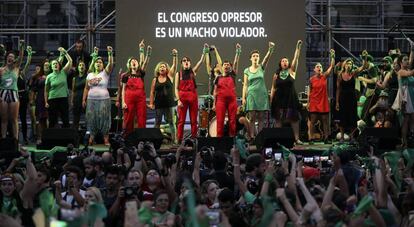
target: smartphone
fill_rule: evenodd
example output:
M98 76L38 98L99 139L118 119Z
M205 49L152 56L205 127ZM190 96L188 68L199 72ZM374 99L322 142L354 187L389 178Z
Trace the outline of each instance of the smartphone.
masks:
M320 156L314 156L313 159L315 162L319 162L320 160Z
M329 160L329 156L321 156L320 159L320 161L328 161Z
M308 163L313 162L313 157L304 157L303 159L305 163Z
M218 226L220 223L220 215L219 210L211 209L206 213L206 214L208 218L209 222L209 226Z
M67 222L58 220L51 220L50 223L50 225L48 226L53 227L67 227Z
M274 153L274 158L276 161L280 161L282 157L282 153Z
M268 160L269 160L273 158L272 155L273 152L272 148L265 148L265 159Z

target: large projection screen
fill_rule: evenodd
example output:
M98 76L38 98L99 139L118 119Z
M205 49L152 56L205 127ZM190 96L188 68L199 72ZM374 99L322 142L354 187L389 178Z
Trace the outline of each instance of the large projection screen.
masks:
M153 46L153 52L146 73L145 81L147 97L149 97L150 84L152 79L155 66L159 61L167 61L170 65L172 61L170 54L173 47L179 51L179 58L186 56L190 57L194 66L201 56L203 43L207 43L216 46L222 58L232 61L234 56L236 43L240 43L242 47L239 68L239 79L237 85L237 93L241 97L243 69L250 65L249 56L250 50L259 49L262 58L266 53L269 41L275 42L275 51L267 67L265 77L268 91L271 87L272 77L277 68L280 58L287 57L292 60L297 40L305 38L305 24L304 1L298 0L289 1L283 0L203 0L118 0L116 4L116 72L121 68L125 71L127 59L132 56L138 56L138 44L141 39L145 39L145 44ZM296 86L297 92L303 91L306 82L305 73L305 43L302 47L296 79ZM198 91L199 95L207 94L208 75L204 63L197 74Z

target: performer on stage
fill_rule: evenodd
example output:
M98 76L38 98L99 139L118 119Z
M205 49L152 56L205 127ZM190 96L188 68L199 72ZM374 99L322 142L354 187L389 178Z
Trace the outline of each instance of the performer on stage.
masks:
M175 94L178 99L178 122L177 137L178 143L181 143L183 136L184 125L188 108L190 113L191 129L191 134L193 138L197 137L197 124L198 102L198 97L197 93L195 80L196 74L199 68L204 61L206 56L209 52L209 48L207 44L204 44L203 52L200 59L197 63L192 69L191 65L191 61L189 57L183 57L181 61L181 67L180 71L176 73L175 78Z
M174 82L174 76L177 70L177 55L178 53L176 49L173 49L172 52L173 59L171 67L165 62L159 62L156 66L154 72L154 78L151 85L150 102L149 108L156 110L155 124L154 128L160 128L163 116L168 124L171 132L172 138L171 138L173 143L176 143L176 133L174 121L173 119L174 115L174 107L176 107L173 80Z
M377 82L377 87L381 89L383 89L389 94L388 99L390 106L393 104L398 91L398 77L397 73L399 70L399 66L397 62L397 57L394 61L390 56L387 56L383 58L383 63L381 68L383 77L383 80Z
M308 104L308 108L310 119L310 128L309 126L310 136L309 140L312 144L314 137L313 138L314 131L314 127L317 121L320 120L323 126L323 132L324 140L325 144L329 143L328 139L330 134L329 117L329 110L328 87L327 89L328 82L327 80L335 64L335 52L332 48L330 51L330 65L328 69L324 73L321 63L317 63L314 68L314 75L310 79L310 90L308 96L309 97Z
M83 93L85 87L86 81L87 72L86 69L86 64L81 59L78 63L75 74L72 80L72 90L71 103L73 110L73 123L72 127L77 130L79 129L79 125L80 119L82 114L85 114L85 110L82 105Z
M69 128L69 114L68 95L69 95L67 83L67 74L72 66L72 59L63 47L60 47L58 50L66 57L67 61L66 65L62 68L58 60L54 60L51 62L52 68L52 73L47 76L45 84L45 91L44 95L46 108L48 108L49 116L49 127L51 128L55 127L58 122L58 116L61 116L64 128Z
M414 134L414 71L411 67L414 61L414 42L410 42L411 49L409 57L405 54L400 55L397 60L400 70L397 72L399 81L399 88L397 96L394 103L392 107L393 109L401 111L403 115L403 118L401 132L402 141L401 148L407 148L407 135L410 131L410 133Z
M94 52L90 66L89 71L90 72L86 78L86 84L83 95L83 102L82 104L85 109L86 106L86 119L87 129L90 133L89 144L93 144L95 136L100 132L104 137L104 144L108 146L109 145L109 131L111 123L111 105L109 93L107 88L109 80L109 77L113 67L113 50L111 46L107 46L108 62L105 68L104 67L103 59L98 56L98 48L94 48Z
M26 77L30 63L31 63L32 55L32 50L31 46L27 46L26 50L28 55L27 56L27 60L25 65L22 71L20 71L17 83L19 99L19 116L21 124L21 129L23 137L24 144L28 144L27 127L27 109L29 102L29 95L27 87L27 81Z
M48 112L46 106L44 95L45 91L45 84L46 78L52 71L51 66L47 58L42 64L39 72L34 75L29 83L31 87L31 98L35 103L35 108L36 118L39 123L37 133L36 132L37 139L36 143L39 144L41 143L42 133L45 128L47 128Z
M19 131L18 122L19 101L18 96L18 92L17 81L19 73L21 63L23 59L24 47L24 40L19 41L19 56L17 59L15 53L10 51L6 55L6 62L5 66L0 68L0 99L1 133L1 138L6 138L8 122L11 122L12 130L12 137L17 140Z
M132 133L134 128L134 122L135 116L137 119L137 128L146 128L146 111L147 106L146 101L146 97L144 83L145 70L148 64L151 54L152 50L151 46L148 46L146 56L144 48L145 48L144 39L139 44L140 59L130 58L127 63L128 72L122 75L122 107L124 111L123 124L123 128L126 135Z
M236 85L235 80L237 74L238 68L238 64L241 51L241 46L237 42L236 47L236 53L234 59L233 64L228 61L222 61L217 49L215 47L214 49L218 63L218 66L220 74L215 78L213 95L214 97L215 103L213 106L213 110L216 109L217 125L217 137L224 137L224 122L226 113L227 111L229 122L229 136L233 138L236 134L236 120L237 108Z
M352 140L354 131L357 125L357 101L355 88L356 76L364 69L364 65L354 70L353 69L354 61L349 58L344 61L340 70L338 73L336 85L337 85L336 96L336 107L335 107L338 112L340 121L340 135L341 133L340 141L342 142L344 139L344 132L346 129L350 129L350 137Z
M295 88L294 84L296 77L296 71L300 54L302 42L301 40L298 40L295 52L294 57L291 65L288 58L282 58L279 63L279 68L273 77L273 80L271 94L271 109L272 115L276 121L275 126L278 128L282 127L282 123L288 122L290 123L294 133L296 144L302 144L299 138L299 124L301 104L300 104Z
M264 76L266 67L270 57L273 52L274 48L274 43L269 41L269 47L267 52L261 64L259 63L260 59L260 54L258 50L253 50L250 55L251 66L244 70L244 78L242 98L242 105L245 106L245 110L248 112L250 123L250 131L251 133L250 138L254 139L258 132L259 132L263 129L265 120L264 118L265 114L269 109L269 102L268 93L265 85ZM256 132L255 124L257 120L258 124L258 129Z

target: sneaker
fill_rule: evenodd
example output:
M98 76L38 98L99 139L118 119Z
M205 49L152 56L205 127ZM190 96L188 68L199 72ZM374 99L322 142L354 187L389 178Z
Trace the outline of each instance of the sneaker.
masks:
M304 143L300 140L299 139L295 141L295 146L300 145L304 145Z

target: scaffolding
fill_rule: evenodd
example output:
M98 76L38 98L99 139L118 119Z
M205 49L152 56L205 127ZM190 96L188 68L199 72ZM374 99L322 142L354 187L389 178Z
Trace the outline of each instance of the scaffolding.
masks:
M54 50L61 45L70 49L74 46L75 41L79 39L84 40L89 51L95 46L107 45L115 43L115 0L52 0L48 1L30 0L0 0L0 43L5 43L9 49L16 49L18 44L19 39L24 39L29 44L38 52L37 56L47 56L47 50Z

